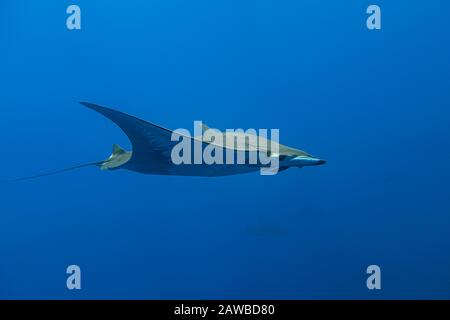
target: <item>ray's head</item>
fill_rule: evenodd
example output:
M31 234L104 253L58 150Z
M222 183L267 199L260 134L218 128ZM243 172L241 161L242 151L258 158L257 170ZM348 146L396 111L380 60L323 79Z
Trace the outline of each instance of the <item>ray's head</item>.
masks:
M322 165L326 164L326 160L325 160L308 155L302 155L300 156L296 156L284 157L280 158L280 165L283 166L295 167L314 166Z

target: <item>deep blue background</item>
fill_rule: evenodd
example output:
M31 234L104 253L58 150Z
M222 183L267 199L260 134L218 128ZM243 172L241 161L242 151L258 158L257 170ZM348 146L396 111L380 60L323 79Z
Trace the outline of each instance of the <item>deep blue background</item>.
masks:
M217 178L147 176L125 171L103 172L94 167L33 181L0 185L0 298L446 298L450 298L450 89L449 1L372 1L382 7L382 31L370 31L365 27L367 1L232 0L50 1L1 0L0 7L0 88L1 180L107 158L113 142L129 147L129 141L113 123L76 103L79 99L109 106L170 128L192 128L192 121L201 120L216 128L280 128L281 143L300 148L329 161L326 166L289 170L271 177L254 174ZM66 7L74 2L82 8L82 31L68 31L65 25ZM65 268L70 264L79 264L82 270L82 291L67 291ZM367 291L365 269L372 263L382 267L382 291Z

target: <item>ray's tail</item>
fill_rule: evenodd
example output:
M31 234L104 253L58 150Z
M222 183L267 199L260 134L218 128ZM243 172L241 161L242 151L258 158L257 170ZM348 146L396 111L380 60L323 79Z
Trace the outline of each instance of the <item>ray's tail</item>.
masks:
M43 177L57 174L72 170L90 166L98 166L102 165L105 161L99 161L101 162L96 162L78 165L59 170L44 173L35 175L17 178L6 180L0 181L3 183L7 183L16 182L35 179Z

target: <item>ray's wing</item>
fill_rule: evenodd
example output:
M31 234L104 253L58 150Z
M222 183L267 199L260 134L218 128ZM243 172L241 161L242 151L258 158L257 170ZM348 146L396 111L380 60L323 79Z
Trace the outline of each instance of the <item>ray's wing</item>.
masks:
M131 165L136 165L141 164L150 165L157 169L163 170L172 164L170 158L172 148L178 141L171 141L172 130L167 129L153 124L122 112L90 103L84 102L79 102L83 105L103 115L119 126L128 137L132 145L132 156L128 163Z
M213 176L230 174L228 171L239 173L258 170L258 166L247 164L223 165L202 165L204 166L186 164L176 165L172 162L171 155L173 147L180 142L176 138L176 142L171 140L173 134L180 136L182 134L177 134L170 130L153 124L122 112L90 103L84 102L79 102L83 105L101 114L119 126L128 137L132 145L132 155L129 161L123 165L124 168L144 173ZM217 146L219 150L224 150L224 148L240 150L223 144L202 142L202 150L208 145L213 144ZM246 160L249 158L249 151L244 151ZM196 139L189 136L192 145Z

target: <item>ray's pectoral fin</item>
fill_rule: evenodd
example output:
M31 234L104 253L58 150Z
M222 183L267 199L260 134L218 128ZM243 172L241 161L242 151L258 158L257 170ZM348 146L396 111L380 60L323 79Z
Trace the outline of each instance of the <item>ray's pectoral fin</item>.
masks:
M122 148L118 145L117 144L113 144L112 151L112 153L108 159L104 161L100 164L100 169L103 170L108 170L118 168L122 166L130 160L132 153L132 152L127 151Z
M87 102L79 102L83 105L101 114L119 126L128 137L132 145L132 152L126 152L115 159L123 161L116 162L108 159L104 169L117 168L126 164L126 169L148 173L155 173L168 172L173 165L171 161L171 153L173 146L177 144L177 141L172 141L172 131L140 119L118 111Z

